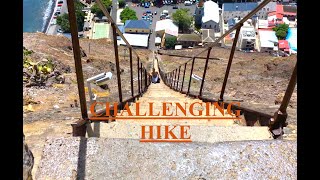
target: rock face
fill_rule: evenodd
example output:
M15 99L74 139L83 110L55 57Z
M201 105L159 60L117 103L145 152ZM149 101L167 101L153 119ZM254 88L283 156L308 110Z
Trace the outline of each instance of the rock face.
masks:
M259 141L248 141L213 143L140 143L139 140L129 139L82 138L71 137L73 138L52 138L48 139L44 148L42 157L36 175L36 180L49 179L297 179L297 168L296 141L273 140Z
M32 178L31 172L34 164L34 158L32 153L25 142L25 137L23 134L23 180L31 180Z

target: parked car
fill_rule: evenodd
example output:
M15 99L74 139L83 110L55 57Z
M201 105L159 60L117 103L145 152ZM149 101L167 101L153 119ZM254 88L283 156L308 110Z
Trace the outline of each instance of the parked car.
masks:
M173 9L178 9L178 6L173 6Z
M147 14L151 14L151 11L149 10L146 11Z
M147 14L145 13L143 13L143 16L147 16Z
M63 5L61 4L56 5L59 7Z
M58 1L58 4L63 4L63 1Z
M60 12L56 12L55 11L54 16L56 16L60 15Z
M156 12L155 10L154 15L157 15L157 11Z
M146 2L144 7L147 8L151 7L150 6L150 3Z
M61 8L63 7L59 6L57 7L57 11L61 11Z
M189 1L185 1L184 4L186 6L191 6L193 4Z
M65 33L64 32L60 27L57 31L57 32L61 33Z

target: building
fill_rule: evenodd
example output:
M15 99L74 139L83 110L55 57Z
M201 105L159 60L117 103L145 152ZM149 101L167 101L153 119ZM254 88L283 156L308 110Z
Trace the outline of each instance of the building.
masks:
M227 21L228 29L231 29L236 23L235 19L233 18L231 19L230 19Z
M200 36L196 34L179 34L177 38L177 40L176 44L178 45L182 45L182 47L194 47L198 45L202 42L201 36Z
M223 17L224 21L226 21L233 18L242 18L244 17L257 7L261 2L239 2L235 3L225 3L222 5L222 9ZM255 14L259 19L267 19L268 15L268 13L276 10L276 2L269 2L269 3Z
M273 27L275 27L275 23L272 21L265 20L259 19L258 22L258 29L272 30Z
M196 7L194 17L195 21L195 25L199 27L201 27L202 22L202 18L204 15L204 0L200 0Z
M275 31L262 29L260 30L259 28L258 33L260 42L259 44L259 48L258 48L260 52L268 52L270 53L276 50L277 50L278 39L277 38L275 34Z
M218 4L214 2L209 0L204 3L204 10L203 8L204 13L202 18L202 22L201 27L204 29L212 29L216 32L220 32L219 22L220 16L219 8Z
M202 0L200 0L196 8L194 17L196 26L198 26L204 29L214 29L216 33L217 32L220 32L219 19L220 21L220 12L218 4L214 2L209 0L205 2Z
M203 29L201 30L202 32L202 44L204 45L209 43L213 43L215 40L215 34L213 29Z
M177 38L178 34L178 26L174 24L172 20L170 19L164 19L166 20L161 20L156 22L155 33L156 31L157 36L158 36L162 37L165 33L168 36L176 36Z
M254 50L256 37L255 29L249 20L249 23L248 21L246 22L245 22L240 31L239 38L237 42L237 48L243 50Z
M175 25L171 19L164 19L166 20L161 20L156 22L155 32L157 37L161 38L161 47L163 47L165 42L165 37L172 36L178 37L178 31L179 29L177 25Z
M278 42L278 46L279 50L283 51L287 53L290 53L290 49L289 42L286 40L279 40Z
M149 48L148 47L149 34L136 34L128 33L124 33L123 36L125 37L129 44L135 47L145 48ZM118 45L125 45L127 44L123 41L122 37L119 41L118 39Z
M242 18L244 17L255 8L258 6L258 3L254 2L248 2L246 3L223 3L222 8L222 12L224 21L226 21L233 18Z
M125 23L124 27L124 31L125 33L142 34L149 34L150 32L150 26L149 22L148 22L144 20L127 20Z
M276 7L276 11L271 11L273 12L268 13L268 21L272 23L274 23L274 25L286 23L284 24L288 24L291 27L295 27L296 25L296 16L297 10L296 6L286 6L279 4Z

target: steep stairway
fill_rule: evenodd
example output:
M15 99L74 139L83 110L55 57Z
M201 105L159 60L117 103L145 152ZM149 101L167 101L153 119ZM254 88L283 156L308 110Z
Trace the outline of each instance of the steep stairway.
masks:
M184 119L178 120L173 118L171 119L167 117L169 119L151 119L117 120L111 123L95 122L88 126L88 137L96 137L134 139L141 139L141 125L190 125L190 132L192 141L205 142L239 141L248 140L265 140L272 139L267 127L257 126L252 127L239 125L238 120L228 119L228 120L221 118L222 119L203 120L205 119L197 120ZM172 90L162 82L162 78L160 83L150 85L147 91L136 102L131 104L130 107L131 112L136 112L136 104L139 103L139 112L150 114L149 109L149 102L153 102L153 114L162 113L163 109L163 102L168 102L172 104L167 112L169 114L173 113L177 117L192 117L189 110L190 104L197 102L193 109L195 109L195 114L198 114L198 110L203 110L202 116L205 116L205 109L200 107L200 103L206 104L198 99L190 98L183 94ZM224 116L216 109L210 108L210 114L215 113L216 117L230 117L226 110ZM186 104L186 116L180 109L176 109L175 102L177 102L182 105ZM123 110L118 113L118 116L125 117L129 117L127 112L123 112ZM154 60L154 67L159 73L158 65L156 62L155 58L148 58ZM167 118L164 116L157 116L161 118ZM151 118L151 115L146 117Z

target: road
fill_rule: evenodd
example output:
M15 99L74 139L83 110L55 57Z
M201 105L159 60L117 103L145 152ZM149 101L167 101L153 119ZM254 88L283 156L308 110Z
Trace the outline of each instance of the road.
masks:
M46 34L53 35L58 34L57 30L61 27L60 26L56 24L52 25L51 24L52 20L53 22L53 16L52 14L51 17L46 33ZM63 0L63 4L62 6L60 15L65 14L63 13L68 13L67 4L66 0ZM56 1L53 13L54 14L56 11L58 1Z
M157 15L153 15L153 19L152 24L150 28L151 28L153 32L150 37L149 40L149 49L152 50L156 50L155 45L155 34L154 29L155 31L156 22L160 20L160 15L163 10L168 10L169 12L169 14L172 18L172 13L173 13L178 9L173 9L173 6L169 5L165 5L160 8L156 7L145 8L143 7L134 7L130 1L128 4L128 5L130 8L136 11L136 14L139 20L142 19L142 16L145 11L149 10L154 13L156 11L157 11ZM196 4L194 4L191 6L186 6L182 3L178 4L177 5L179 9L183 8L187 8L190 9L190 15L193 15L194 13L196 8Z

